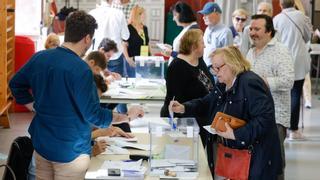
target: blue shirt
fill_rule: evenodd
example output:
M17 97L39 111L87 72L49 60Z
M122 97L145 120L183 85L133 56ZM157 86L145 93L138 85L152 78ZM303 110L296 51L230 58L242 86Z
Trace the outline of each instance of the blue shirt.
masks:
M91 150L91 124L102 127L109 126L112 119L112 111L100 108L99 100L92 72L87 64L76 54L72 51L66 48L58 47L59 48L37 52L29 61L12 79L9 85L17 103L24 104L34 102L35 115L30 125L29 130L35 150L38 153L49 161L62 162L69 162L73 160L81 154L90 154ZM29 90L32 89L32 95Z
M203 58L207 66L212 65L210 56L217 48L221 48L226 46L233 45L233 39L231 30L226 26L220 23L217 24L213 26L208 26L205 31L204 36L204 42L205 46L204 51Z

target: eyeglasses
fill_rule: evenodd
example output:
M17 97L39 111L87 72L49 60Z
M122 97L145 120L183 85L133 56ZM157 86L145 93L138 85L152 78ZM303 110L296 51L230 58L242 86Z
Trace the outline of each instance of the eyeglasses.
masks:
M246 20L246 18L236 17L235 16L236 21L237 21L240 22L238 21L245 22Z
M219 72L221 68L225 65L225 63L221 65L216 67L212 65L212 68L215 72Z

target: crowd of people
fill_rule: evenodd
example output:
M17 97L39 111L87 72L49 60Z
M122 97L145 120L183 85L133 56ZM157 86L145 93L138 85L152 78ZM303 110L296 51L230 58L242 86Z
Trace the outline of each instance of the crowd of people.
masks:
M207 152L207 159L212 175L215 179L225 179L215 172L218 143L233 149L252 149L248 179L284 179L285 161L284 141L288 132L290 140L305 138L298 128L299 120L300 100L305 79L310 71L310 57L306 44L311 39L312 31L310 20L299 8L295 0L280 0L281 12L273 18L272 4L264 2L258 5L256 14L251 15L244 9L236 9L232 14L232 26L228 27L221 22L222 9L217 3L207 2L200 11L196 12L186 2L178 1L171 9L176 26L184 27L171 46L167 45L162 54L170 57L166 78L166 96L160 112L160 117L170 117L170 111L174 112L174 117L195 117L200 127L200 135L203 145ZM110 83L123 77L135 77L135 56L150 56L148 27L144 24L146 14L144 9L134 1L124 0L117 4L110 0L103 0L101 5L87 13L83 11L73 11L66 19L64 34L64 42L60 43L59 38L54 33L48 36L45 46L46 50L38 52L15 75L10 82L11 91L17 102L24 105L36 113L28 129L35 150L33 167L37 179L83 179L90 162L90 155L98 155L107 149L107 141L93 141L98 136L117 136L132 137L128 121L143 116L144 112L142 106L132 106L128 109L126 104L99 104L99 97L106 92ZM219 111L245 121L245 125L234 130L226 123L226 131L217 131L216 135L209 134L202 126L209 125ZM206 28L204 32L198 26L196 13L201 14Z

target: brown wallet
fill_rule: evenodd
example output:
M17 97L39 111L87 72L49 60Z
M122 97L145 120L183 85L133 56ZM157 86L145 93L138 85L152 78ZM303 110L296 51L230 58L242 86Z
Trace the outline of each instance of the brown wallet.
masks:
M232 129L236 129L245 125L246 123L247 122L243 120L221 112L217 112L211 125L211 128L213 128L219 131L225 132L226 131L225 122L227 122L230 126Z

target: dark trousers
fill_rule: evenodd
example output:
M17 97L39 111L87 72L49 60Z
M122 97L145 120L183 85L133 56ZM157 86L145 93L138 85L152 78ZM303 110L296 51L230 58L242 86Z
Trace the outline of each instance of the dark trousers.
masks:
M282 162L282 170L283 170L282 174L279 174L277 179L280 180L284 180L285 178L284 179L285 170L284 172L285 168L285 156L284 141L286 137L287 128L280 124L277 124L277 127L279 136L281 152Z
M299 121L300 113L300 100L302 95L302 91L304 82L304 79L300 80L298 80L294 81L294 84L292 89L291 90L291 113L290 126L290 130L298 130Z

